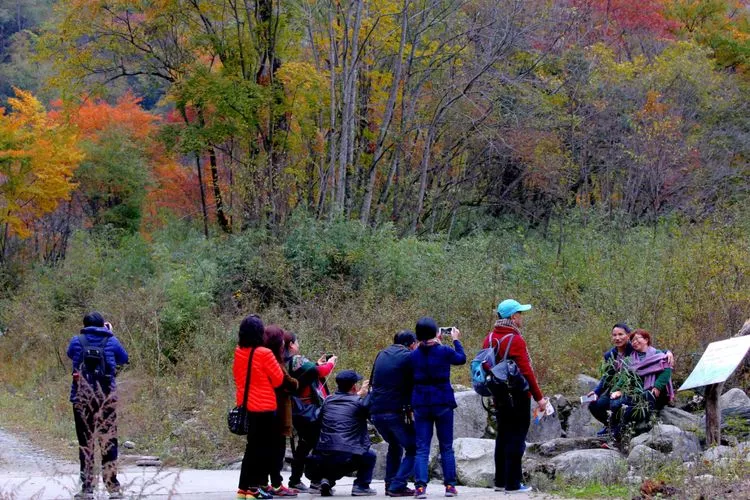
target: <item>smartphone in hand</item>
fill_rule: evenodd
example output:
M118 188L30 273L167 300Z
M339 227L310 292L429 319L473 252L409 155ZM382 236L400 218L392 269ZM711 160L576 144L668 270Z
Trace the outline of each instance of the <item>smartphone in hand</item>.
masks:
M580 402L583 403L589 403L597 400L597 396L596 394L592 394L591 396L586 395L580 397Z

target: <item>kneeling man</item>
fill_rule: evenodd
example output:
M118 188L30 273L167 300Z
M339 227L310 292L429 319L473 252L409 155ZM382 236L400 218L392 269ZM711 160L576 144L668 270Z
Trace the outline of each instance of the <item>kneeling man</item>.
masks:
M367 380L360 389L359 384L363 377L353 370L344 370L336 376L337 391L325 399L321 412L321 433L314 453L310 458L306 474L314 481L320 480L321 496L332 496L332 489L338 479L356 472L356 478L351 492L352 496L367 496L376 495L376 491L370 488L374 468L376 461L376 454L370 450L370 440L367 427L368 410L363 403L362 397L367 393Z

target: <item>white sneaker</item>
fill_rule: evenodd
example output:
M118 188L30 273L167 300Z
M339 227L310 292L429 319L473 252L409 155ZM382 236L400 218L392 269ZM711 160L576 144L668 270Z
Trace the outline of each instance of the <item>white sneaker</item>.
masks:
M505 491L507 494L526 493L530 492L533 488L530 486L526 485L522 483L519 489L511 490L506 489Z

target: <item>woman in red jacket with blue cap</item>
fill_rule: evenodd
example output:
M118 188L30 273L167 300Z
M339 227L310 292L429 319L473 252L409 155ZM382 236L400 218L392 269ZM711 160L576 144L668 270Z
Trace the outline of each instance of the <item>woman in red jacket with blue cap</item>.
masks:
M496 399L497 415L497 430L495 450L495 490L508 493L527 492L533 488L523 484L521 464L525 448L525 441L530 423L530 396L533 396L542 412L546 409L547 402L539 386L533 369L525 340L520 331L523 325L523 313L531 309L531 304L522 304L512 299L507 299L499 303L497 310L498 318L493 329L484 340L483 348L495 347L498 362L502 359L508 346L508 358L512 359L528 382L529 391L511 392L509 402L501 403Z

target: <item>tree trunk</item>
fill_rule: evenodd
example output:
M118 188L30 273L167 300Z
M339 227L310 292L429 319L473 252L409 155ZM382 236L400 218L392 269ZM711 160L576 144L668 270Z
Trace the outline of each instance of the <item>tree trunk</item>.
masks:
M342 114L341 140L339 150L339 169L337 180L336 206L335 211L340 214L344 212L346 199L347 171L353 160L354 116L355 112L358 69L359 33L362 18L363 0L352 0L356 6L356 10L354 14L354 25L351 29L351 44L348 43L349 29L349 22L351 18L351 11L347 11L344 35L343 67Z
M209 238L208 227L208 218L204 185L202 169L200 157L200 153L196 150L194 153L198 175L198 179L199 183L203 221L204 233L205 238L208 239Z
M417 197L417 204L413 216L411 224L410 233L412 235L416 234L421 216L424 207L424 203L427 187L428 179L428 175L431 147L435 128L432 124L428 131L423 152L423 155L420 166L420 172L419 191Z
M369 169L367 182L365 188L361 210L360 219L363 224L368 224L370 216L374 187L377 176L377 167L384 153L385 138L389 129L394 111L400 85L403 62L402 63L406 42L406 38L408 22L408 8L410 0L404 0L401 21L401 34L398 54L395 60L393 75L393 80L385 110L385 114L381 125L378 139L372 162Z
M208 148L210 166L210 170L212 181L214 198L217 215L217 219L220 227L226 233L231 233L231 225L229 220L225 213L223 199L219 182L218 166L216 152L212 146Z

